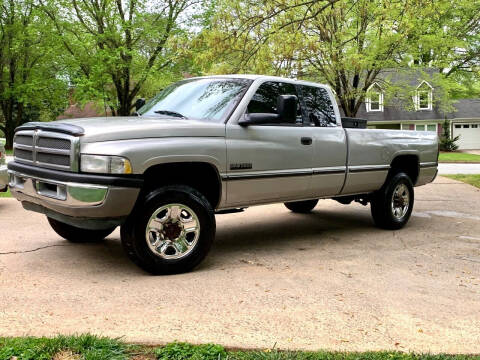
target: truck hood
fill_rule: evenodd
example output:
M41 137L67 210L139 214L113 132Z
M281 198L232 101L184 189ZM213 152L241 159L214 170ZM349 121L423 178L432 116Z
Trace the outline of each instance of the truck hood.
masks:
M225 125L222 123L212 123L205 121L200 121L185 119L180 119L169 117L164 118L158 117L135 117L108 117L88 118L54 121L51 125L69 124L77 126L84 130L84 134L81 139L83 143L146 138L179 137L225 137Z

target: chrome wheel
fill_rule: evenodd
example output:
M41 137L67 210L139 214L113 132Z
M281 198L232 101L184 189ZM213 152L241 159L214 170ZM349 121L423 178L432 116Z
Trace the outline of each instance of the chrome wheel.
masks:
M146 240L149 247L155 255L165 259L178 259L184 257L192 251L198 241L200 234L200 223L198 218L194 211L185 205L179 204L168 204L157 209L150 218L147 224L146 233Z
M394 188L391 204L391 208L393 216L398 220L402 220L404 218L408 211L410 203L410 193L408 188L405 184L401 183Z

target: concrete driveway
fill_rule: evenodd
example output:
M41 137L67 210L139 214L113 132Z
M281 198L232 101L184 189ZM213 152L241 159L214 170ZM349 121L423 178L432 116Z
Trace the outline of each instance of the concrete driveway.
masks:
M480 191L470 186L439 177L435 183L417 189L414 215L406 228L400 231L383 231L373 227L368 208L357 204L346 207L330 200L321 201L314 212L308 215L291 214L281 204L247 209L244 213L218 216L218 235L212 253L194 273L160 277L149 276L131 263L122 252L118 230L102 244L70 244L54 235L43 216L24 211L14 199L0 199L0 336L69 334L87 332L122 338L127 341L158 344L175 340L197 343L213 342L232 347L300 349L370 350L393 349L407 351L480 353Z

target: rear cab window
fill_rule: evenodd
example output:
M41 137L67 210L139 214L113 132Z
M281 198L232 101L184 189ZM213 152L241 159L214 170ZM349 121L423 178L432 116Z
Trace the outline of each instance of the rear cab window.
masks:
M337 125L335 113L333 105L327 90L325 88L303 85L299 85L299 90L302 96L305 115L305 125L309 126L326 127L336 127Z

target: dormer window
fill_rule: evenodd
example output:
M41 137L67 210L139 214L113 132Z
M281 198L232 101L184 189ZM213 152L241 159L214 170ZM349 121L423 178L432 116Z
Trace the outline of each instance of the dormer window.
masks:
M415 110L432 110L433 106L433 88L428 82L424 81L417 87L414 98Z
M376 83L374 83L369 87L367 91L366 102L366 111L369 112L383 112L384 106L384 97L383 92L380 86Z

